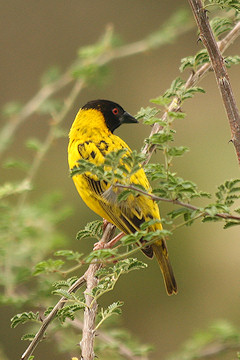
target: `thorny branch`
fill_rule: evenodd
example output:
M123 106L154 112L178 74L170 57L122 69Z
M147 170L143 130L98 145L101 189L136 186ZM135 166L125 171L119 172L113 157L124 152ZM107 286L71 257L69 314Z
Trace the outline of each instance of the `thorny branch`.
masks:
M118 351L118 353L128 360L148 360L148 356L140 356L136 355L126 346L120 341L119 341L104 331L97 331L97 338L105 343L115 347ZM83 328L83 322L77 319L75 319L70 323L76 328L82 330Z
M81 360L94 360L95 356L94 352L95 324L95 317L96 319L98 305L96 300L94 300L91 294L93 289L97 286L98 281L95 275L97 270L101 267L101 263L92 263L89 267L85 274L86 283L87 285L86 289L84 293L86 304L84 312L84 317L82 337L80 344L82 351ZM110 240L113 235L115 230L115 226L109 223L108 223L106 227L103 235L101 241L102 243L106 243Z
M68 72L57 82L49 85L48 85L41 89L37 95L24 107L19 117L14 118L9 126L3 129L0 138L4 140L1 144L0 153L4 151L7 142L11 139L17 128L23 121L35 112L44 101L54 93L73 81ZM43 337L46 330L55 317L59 309L61 309L65 304L66 298L62 297L50 313L44 320L41 327L35 337L22 356L20 360L27 360ZM146 51L146 43L139 42L130 45L124 46L120 49L111 52L103 59L101 59L102 63L106 63L111 61L116 58L132 55ZM232 30L218 44L220 51L225 51L230 45L240 34L240 22L238 22ZM198 83L211 68L211 64L205 64L194 74L190 76L186 83L186 88L191 87ZM69 293L75 292L81 286L85 283L90 281L88 272L89 268L84 275L79 278L68 290ZM168 111L179 111L180 105L178 98L174 98L166 111L163 115L163 119L166 119ZM155 149L153 145L150 149L147 145L143 150L143 153L146 154L146 158L145 165L150 160L151 156ZM106 242L111 239L113 228L112 224L108 224L104 232L103 237L106 237ZM87 341L91 342L89 347L85 340L81 342L82 351L87 346L91 349L95 335L92 331ZM161 127L156 123L153 127L151 134L152 135L160 131ZM122 349L122 355L129 359L138 360L138 359L127 355L124 346ZM91 277L95 277L95 271L92 271ZM184 206L193 206L189 204L178 204ZM95 317L96 313L91 313L90 317ZM97 308L93 311L97 312ZM89 316L87 312L85 316ZM85 331L89 331L85 327ZM84 360L88 360L88 358L84 358ZM96 265L96 264L92 264L89 266Z
M212 69L212 65L210 63L206 63L198 69L195 73L190 75L185 84L185 88L188 89L196 85L200 80L204 78L208 71ZM218 43L219 50L223 53L236 39L240 34L240 20L229 33L220 41ZM172 111L179 111L181 105L180 101L178 97L174 97L172 101L168 107L163 114L162 118L163 122L167 120L168 113ZM146 158L144 162L143 161L143 166L147 164L150 160L152 155L156 149L156 145L149 146L147 143L143 149L143 153L146 154ZM150 137L157 133L161 130L161 125L156 123L153 127L151 132Z
M187 208L191 210L201 211L201 208L198 207L187 203L185 203L177 199L171 199L160 197L150 193L144 191L132 185L124 185L116 183L115 186L121 188L129 189L135 191L136 191L145 195L156 201L160 201L167 202L178 205L182 207ZM216 213L215 216L225 219L238 220L240 223L240 216L236 216L226 213ZM202 217L208 216L209 214L205 211L202 212Z
M58 311L64 306L67 299L63 296L54 307L52 310L44 320L39 330L22 356L20 360L27 360L31 355L43 337L45 332L53 319L55 318ZM100 263L96 264L91 264L85 273L68 289L68 293L70 294L77 291L84 283L87 283L87 288L89 292L91 285L95 280L95 274L97 270L101 265ZM104 242L108 242L111 238L116 227L109 223L106 227L103 235L101 241ZM95 334L92 332L89 334L91 338L88 338L89 344L91 343L93 344ZM95 318L96 314L97 308L95 308L95 315L93 312L90 314L86 314L86 321L88 321L88 317L91 316ZM86 341L82 341L81 346L83 350L87 346ZM85 332L87 332L87 327L83 331L83 338L86 337ZM90 360L92 357L84 357L84 360ZM88 296L86 292L85 297ZM91 299L92 302L92 296Z
M42 339L47 328L51 322L55 317L57 313L64 305L67 300L65 297L62 297L54 307L52 310L44 320L39 330L24 353L21 358L21 360L27 360L31 355L37 346L38 344ZM85 276L85 274L79 278L68 290L69 294L74 292L78 290L86 281Z
M53 82L42 87L36 95L31 99L25 105L21 110L19 114L11 118L2 129L0 133L0 156L1 156L14 136L16 131L20 125L40 108L44 102L65 87L74 82L74 77L72 75L72 67L70 67L60 78ZM122 58L142 53L144 53L153 47L147 38L140 41L137 41L127 45L123 45L117 48L113 48L111 44L106 44L106 52L98 56L94 59L92 61L95 65L100 66L106 65L116 59ZM189 30L192 26L192 22L187 22L178 27L178 32L172 30L172 36L173 38L178 36ZM108 26L104 37L109 41L113 32L112 26ZM156 42L155 47L160 47L166 43L166 37L159 37L158 41ZM79 89L79 94L82 89L87 84L87 80L77 80L75 82L80 81L81 85ZM84 61L82 61L82 62L84 66Z
M192 9L197 25L200 31L200 38L202 41L208 52L218 85L222 98L225 109L229 122L232 136L231 140L234 145L238 159L240 165L240 115L234 95L229 78L224 59L218 46L209 23L207 13L202 4L202 0L189 0L190 5Z

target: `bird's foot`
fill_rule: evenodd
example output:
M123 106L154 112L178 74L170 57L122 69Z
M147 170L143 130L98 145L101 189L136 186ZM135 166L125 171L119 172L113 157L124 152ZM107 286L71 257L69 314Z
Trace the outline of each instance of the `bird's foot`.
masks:
M110 248L114 247L114 246L125 234L121 232L122 233L120 233L107 243L106 243L104 247L106 248Z
M105 248L106 243L105 242L100 240L101 241L99 241L94 244L93 248L94 252L96 250L101 250Z

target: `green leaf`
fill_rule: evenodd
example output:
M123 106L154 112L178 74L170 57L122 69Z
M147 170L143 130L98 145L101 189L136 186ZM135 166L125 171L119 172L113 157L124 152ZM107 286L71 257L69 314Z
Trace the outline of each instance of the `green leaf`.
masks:
M129 189L128 189L121 191L119 195L118 196L118 201L119 203L123 201L125 201L129 198L128 197L133 191Z
M89 237L94 238L95 238L98 240L100 240L102 236L103 232L103 222L99 220L95 220L97 221L90 222L86 225L84 229L79 231L77 234L76 239L78 240Z
M63 289L57 289L52 292L55 295L60 295L58 296L63 297L69 300L73 299L72 298L72 294L70 294L67 290Z
M69 288L75 283L78 278L75 276L73 276L66 280L59 280L53 283L53 287L60 288L64 287L64 286L68 288Z
M21 337L21 340L26 340L31 341L35 338L35 334L29 333L24 335Z
M188 148L183 146L178 146L180 147L173 147L169 148L168 153L171 156L181 156L186 152L190 150Z
M26 191L30 191L32 189L30 184L28 181L24 181L20 183L7 183L3 184L0 188L0 199L8 196L16 194L20 194Z
M20 102L10 102L6 104L5 104L2 110L2 112L3 116L7 117L11 117L15 115L18 115L22 109L23 106L22 105Z
M119 45L120 41L119 36L115 35L112 27L108 27L105 33L100 37L99 41L95 44L83 47L78 51L78 56L82 59L91 60L95 60L96 62L96 57L97 57L103 54L107 51L108 51L112 48L114 48L118 45Z
M238 12L240 12L240 5L239 0L209 0L209 3L212 5L217 5L222 9L227 9L225 10L233 9Z
M144 123L146 123L148 122L156 119L157 120L156 116L159 112L159 110L155 108L150 107L146 107L146 108L141 107L141 108L136 115L136 119L143 119L144 121Z
M64 264L64 261L60 260L47 259L49 260L43 261L41 262L36 265L34 270L33 275L38 275L41 273L50 273L54 272L59 271Z
M18 159L9 159L4 162L3 167L6 168L10 169L13 168L19 169L25 171L27 171L30 167L30 165L26 162L22 160Z
M123 306L124 303L121 301L117 301L108 306L106 310L101 309L100 314L99 312L98 317L100 320L95 329L95 330L107 319L111 316L114 315L120 315L122 311L121 311L120 307Z
M44 85L50 84L57 81L60 78L61 74L60 68L56 66L49 68L43 75L41 79L41 84Z
M232 28L233 20L229 18L225 18L215 17L210 21L210 25L214 34L216 38L219 38L220 35L227 31L231 30Z
M150 138L149 137L147 142L154 145L161 145L167 143L169 141L173 141L173 136L172 134L168 134L162 131L158 132L160 133L153 134Z
M155 32L148 36L145 40L150 48L154 48L167 43L174 41L174 39L178 36L180 29L184 28L190 24L191 18L189 12L184 9L180 9L180 10L174 12L172 16L168 19L167 20L159 30Z
M188 209L187 209L183 207L182 207L180 208L179 208L168 213L169 216L173 219L175 219L181 216L184 216L187 211L188 213Z
M61 256L66 258L66 260L73 260L79 262L80 258L84 255L82 254L81 253L70 250L59 250L53 254L56 256Z
M239 227L240 223L240 219L239 221L237 220L228 220L224 226L224 229L228 229L228 228L238 225Z
M73 321L75 318L75 313L80 310L85 308L85 306L84 305L76 304L72 304L70 305L65 305L62 309L58 310L57 317L62 324L64 323L66 319L70 319Z
M38 151L42 148L43 144L38 140L40 139L35 138L31 138L27 140L26 143L26 147L30 149L32 149L36 151Z
M181 59L181 64L179 68L179 69L182 73L186 68L191 67L189 68L194 68L195 66L195 57L193 56L189 56Z
M147 233L143 231L139 231L128 235L125 235L125 236L121 238L121 243L126 246L133 244L135 244Z
M240 63L240 56L236 55L234 56L229 56L224 59L224 61L226 65L227 68L229 68L233 65L239 65Z
M157 96L159 97L150 100L150 102L151 102L160 106L162 106L166 107L171 103L171 99L168 98L163 96Z
M25 312L18 314L15 315L11 320L11 327L14 328L20 324L23 324L29 321L35 321L39 322L39 312L33 313L35 312L29 311L31 312Z
M186 116L186 114L180 111L168 111L168 115L170 118L179 119L184 119Z
M147 228L156 224L161 224L162 222L162 220L156 219L152 219L148 221L146 221L142 224L140 225L140 229L142 230L146 230Z
M209 57L208 53L206 49L202 49L204 50L200 50L195 56L189 56L182 59L181 60L181 64L179 68L182 73L186 68L191 68L195 71L201 66L204 64L209 62Z
M63 107L63 105L64 105L62 101L58 99L48 99L44 101L38 109L38 113L41 114L45 115L46 114L54 114L60 112L60 111Z
M117 250L115 249L103 249L99 250L95 250L90 253L86 258L85 261L86 263L90 263L95 259L99 259L103 261L113 257L117 254Z

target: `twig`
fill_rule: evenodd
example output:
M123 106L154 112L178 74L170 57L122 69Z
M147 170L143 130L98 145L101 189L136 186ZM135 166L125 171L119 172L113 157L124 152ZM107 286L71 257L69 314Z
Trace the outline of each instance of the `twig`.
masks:
M39 330L30 344L24 353L21 358L21 360L27 360L31 355L39 343L42 339L47 328L51 322L55 317L58 311L64 306L67 299L63 296L54 307L52 310L44 320ZM79 278L68 290L69 294L74 292L78 290L86 281L85 274Z
M50 148L57 136L56 133L56 129L59 124L62 123L77 97L84 84L83 80L79 80L75 82L75 83L69 95L65 101L65 105L62 110L58 115L54 117L53 122L44 142L41 147L37 152L32 164L28 172L26 177L23 181L23 185L25 183L31 187L31 184L36 175L39 168L46 154ZM23 204L27 198L28 192L23 192L19 198L17 209L17 211L22 208Z
M85 272L86 277L87 287L84 293L86 305L84 312L84 319L82 335L82 339L80 345L82 350L81 359L84 360L94 360L95 355L94 350L95 326L95 322L98 306L97 301L93 299L91 294L93 289L98 285L98 281L95 275L100 266L101 265L96 263L90 265L86 273Z
M84 293L86 304L84 312L84 319L82 337L80 344L82 351L81 360L94 360L95 354L94 354L95 322L97 311L98 306L97 301L93 298L92 294L92 290L98 285L98 281L95 275L97 270L101 267L101 263L92 263L89 267L85 274L85 278L87 283L86 291L85 289ZM106 227L103 235L101 241L103 243L107 243L112 236L115 230L115 226L109 223L108 223Z
M196 85L206 74L212 67L210 63L206 63L198 69L195 73L190 75L186 82L185 89L188 89ZM236 39L240 34L240 20L229 33L220 41L218 43L219 48L221 52L224 52ZM174 97L172 101L168 107L165 111L162 117L162 121L166 121L169 112L174 111L180 111L180 101L178 97ZM156 148L155 145L150 146L146 144L142 152L146 154L146 158L144 162L143 161L143 166L147 164L150 160L150 159ZM150 134L150 137L160 131L162 127L158 124L154 124L154 125Z
M236 344L230 344L224 343L226 344L212 344L201 350L199 354L198 354L196 358L199 359L204 359L214 357L214 358L218 355L223 354L223 353L235 350L239 350L240 348L240 343Z
M28 102L22 109L19 114L10 119L5 125L2 129L0 135L0 154L4 152L7 146L14 135L18 127L29 117L35 112L39 109L42 104L55 93L59 91L64 87L69 84L72 80L72 78L68 70L61 78L56 81L41 88L37 94L30 100Z
M71 83L74 79L71 72L72 64L67 71L56 81L46 85L40 89L38 93L21 109L20 113L9 120L2 129L0 133L0 157L5 150L6 150L7 146L13 138L18 127L27 119L40 108L43 103L57 92ZM146 39L134 42L130 44L121 46L114 49L111 44L106 44L106 52L98 56L92 60L93 64L100 66L106 65L116 59L123 58L146 52L148 50L162 46L166 43L166 37L162 37L152 45L148 36ZM185 22L174 31L172 31L172 38L175 38L189 30L190 26L193 27L189 22ZM106 39L108 34L112 32L112 28L108 26L105 35ZM81 79L84 85L86 85L86 80ZM84 61L82 61L82 65L84 65Z
M148 360L148 357L135 355L128 347L124 345L124 343L112 337L112 336L105 332L101 330L101 331L98 330L96 335L98 339L110 345L118 350L118 353L124 357L129 360ZM72 320L74 321L69 320L68 322L73 326L78 329L82 330L83 328L83 322L77 319Z
M179 201L181 200L175 199L171 199L160 197L150 193L144 191L132 185L124 185L117 183L113 186L119 187L117 188L122 188L131 190L136 191L145 195L156 201L160 201L167 202L181 206L187 208L191 210L202 211L202 217L209 216L209 214L205 211L203 211L199 207L186 203ZM227 213L216 213L215 216L225 219L229 219L236 220L240 221L240 216L237 216L231 215Z
M36 96L26 104L19 115L10 121L2 131L0 135L0 153L4 151L6 147L6 145L13 136L19 125L39 108L44 101L72 81L70 74L66 72L61 79L54 83L46 86L40 90ZM64 306L67 299L62 297L49 314L44 320L40 329L22 356L20 360L27 360L43 337L46 330L55 317L59 309L60 309ZM137 42L122 47L122 53L120 48L115 51L110 50L108 56L98 59L99 63L104 64L117 58L136 54L147 50L146 46ZM101 264L91 264L87 271L69 288L68 292L71 293L76 291L82 285L86 282L90 283L94 277L96 269ZM234 28L219 44L220 49L223 51L239 36L240 30L240 21ZM211 64L206 64L198 70L194 76L191 76L185 85L190 87L197 83L211 67ZM85 326L83 335L84 341L81 342L82 352L84 348L93 349L93 344L95 335L93 331L90 331L87 337L87 333L89 329ZM169 106L168 111L177 111L179 108L178 100L176 97ZM113 230L113 224L108 224L104 232L104 236L109 240ZM142 151L148 155L146 162L148 162L154 149L153 146L150 152L147 146ZM182 203L175 199L174 203L188 208L197 209L191 205ZM151 133L151 135L159 131L159 126L155 124ZM173 202L169 199L163 199L150 195L155 197L158 200ZM90 359L92 355L86 354L84 360ZM230 216L227 214L221 214L221 217ZM92 297L85 292L85 295L90 297L92 302ZM90 317L95 317L94 312ZM163 116L167 117L167 111ZM132 190L140 191L138 188ZM92 271L88 270L92 266ZM90 316L89 315L86 311L86 316ZM91 288L92 284L88 286ZM97 309L95 308L95 315ZM131 358L137 360L137 358Z
M239 163L240 165L240 115L233 92L226 67L222 55L215 39L208 20L207 13L202 4L202 0L188 0L191 7L197 24L200 31L200 37L209 54L211 62L216 78L226 112L229 122L232 136L231 140L234 144Z
M52 310L44 320L39 330L30 344L24 353L21 358L21 360L27 360L30 355L31 357L31 355L39 343L42 339L46 330L55 317L59 309L60 310L64 306L67 300L65 297L62 297L54 307ZM99 263L97 264L90 264L89 268L88 269L83 276L82 276L68 289L68 293L70 294L77 291L85 282L90 281L91 278L89 274L89 270L92 265L99 267L102 265ZM112 224L109 223L106 227L104 233L102 237L102 241L106 241L107 242L111 237L115 228Z

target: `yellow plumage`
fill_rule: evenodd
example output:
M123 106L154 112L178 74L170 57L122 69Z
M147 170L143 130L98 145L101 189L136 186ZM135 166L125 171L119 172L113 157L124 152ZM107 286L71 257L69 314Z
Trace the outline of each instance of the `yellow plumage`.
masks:
M127 149L130 154L131 150L125 142L119 137L113 134L114 130L123 123L133 122L137 122L134 118L123 110L118 104L105 100L97 100L88 103L79 111L74 121L69 134L68 158L70 170L77 166L80 159L85 159L97 165L103 164L106 155L114 151L122 149ZM132 233L140 229L139 226L145 221L153 219L160 219L159 209L156 202L150 198L140 194L136 196L130 194L127 199L119 203L117 200L120 189L112 187L105 181L99 181L96 175L87 172L83 174L78 174L73 177L74 183L81 197L88 207L100 216L115 225L126 234ZM154 252L163 274L166 287L168 294L177 293L177 287L171 266L169 262L167 248L164 239L157 239L155 243L143 249L147 256L152 257ZM130 177L129 184L141 184L148 192L152 192L143 168L139 168L137 172ZM159 222L149 228L150 232L163 228ZM124 184L123 180L119 181Z

